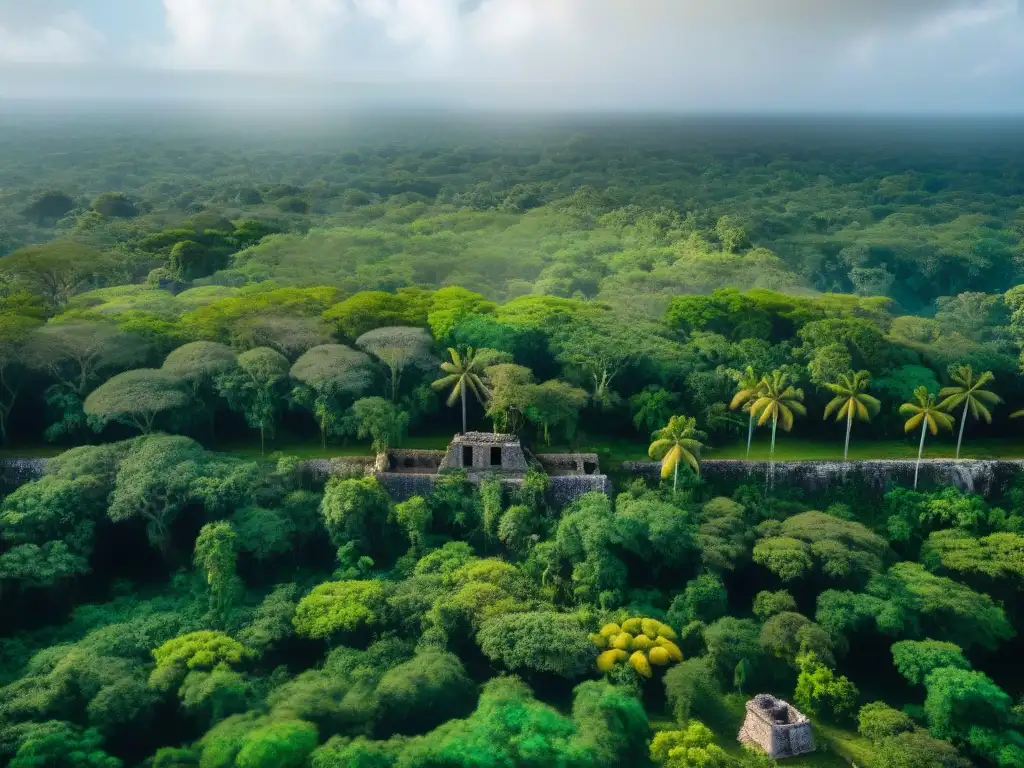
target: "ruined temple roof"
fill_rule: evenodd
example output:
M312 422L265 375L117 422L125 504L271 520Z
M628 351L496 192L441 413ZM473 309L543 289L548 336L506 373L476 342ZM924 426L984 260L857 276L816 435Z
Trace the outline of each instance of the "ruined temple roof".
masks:
M518 437L513 435L497 433L475 432L468 432L455 435L452 442L453 445L517 445L521 442Z
M781 724L796 724L808 722L807 718L789 703L768 694L757 694L747 705L748 710L756 710L765 718Z

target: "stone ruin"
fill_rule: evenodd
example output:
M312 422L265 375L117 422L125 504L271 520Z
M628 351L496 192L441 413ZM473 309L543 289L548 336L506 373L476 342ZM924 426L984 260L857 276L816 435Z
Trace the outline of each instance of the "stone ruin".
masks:
M440 464L440 469L465 469L469 475L496 473L501 474L525 474L530 467L518 438L513 435L493 433L469 432L455 436Z
M551 480L550 501L559 507L592 490L607 493L612 489L608 477L600 473L597 454L534 455L524 448L517 436L497 433L471 432L456 435L446 451L413 451L397 449L378 459L375 466L366 470L374 475L396 500L402 501L414 495L428 495L440 472L447 470L464 470L470 482L479 483L484 477L497 476L505 486L520 486L531 467L547 472Z
M815 748L810 720L786 702L767 694L759 694L746 703L746 717L737 737L740 743L756 747L764 751L773 759L792 757L813 752Z

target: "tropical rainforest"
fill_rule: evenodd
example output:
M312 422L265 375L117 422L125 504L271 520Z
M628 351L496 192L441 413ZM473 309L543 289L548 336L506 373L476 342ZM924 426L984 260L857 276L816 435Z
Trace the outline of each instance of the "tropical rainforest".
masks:
M0 462L13 467L45 456L45 470L0 488L0 763L15 768L145 768L772 768L773 759L736 739L750 697L766 692L790 702L813 721L817 750L792 765L945 768L1024 766L1024 475L982 495L917 479L922 456L1024 457L1017 418L1024 413L1024 136L1013 121L940 121L483 117L412 113L291 123L160 115L3 116L0 144ZM372 474L340 469L324 479L305 459L382 454L403 446L443 448L457 431L511 432L537 452L597 451L615 490L553 504L548 475L532 469L516 484L446 470L428 493L394 500ZM770 472L723 484L700 473L705 458L905 458L915 462L914 484L794 488ZM630 473L626 458L660 462L660 483Z

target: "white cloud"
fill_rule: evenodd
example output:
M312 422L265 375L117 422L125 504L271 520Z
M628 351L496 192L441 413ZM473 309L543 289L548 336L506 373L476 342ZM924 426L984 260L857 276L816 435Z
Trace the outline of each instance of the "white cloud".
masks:
M683 106L771 108L893 105L907 98L953 104L978 98L977 82L1024 107L1024 25L1015 14L1017 0L557 0L121 0L146 5L161 21L164 43L153 34L142 42L128 23L117 29L118 18L107 16L108 45L87 22L94 0L0 0L0 61L79 61L94 57L139 68L251 73L318 73L345 80L382 79L415 83L425 80L463 86L464 93L483 93L499 102L506 93L556 104L567 97L595 105Z
M346 3L340 0L189 0L163 0L166 27L172 43L160 56L160 63L182 68L238 70L285 69L292 70L315 69L323 65L323 58L333 34L348 18Z
M529 73L557 78L591 71L597 76L642 70L653 65L733 71L747 67L770 69L778 65L803 67L840 64L856 41L946 37L967 26L989 26L1011 12L1016 0L676 0L444 0L162 0L171 43L164 60L178 67L242 70L281 69L330 71L339 74L385 64L394 71L406 67L406 74L471 72L479 75ZM864 65L869 51L861 44L857 50Z
M50 0L0 0L0 64L69 64L93 60L102 48L103 36L66 3Z

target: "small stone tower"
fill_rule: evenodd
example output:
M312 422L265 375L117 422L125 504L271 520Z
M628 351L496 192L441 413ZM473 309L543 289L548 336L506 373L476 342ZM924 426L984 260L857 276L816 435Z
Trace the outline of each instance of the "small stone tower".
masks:
M746 704L746 717L737 738L741 743L757 747L766 752L773 759L792 757L812 752L815 748L810 720L786 702L765 694L759 694Z
M440 465L440 469L465 469L471 476L492 473L503 475L524 475L530 467L517 436L503 434L470 432L456 435Z

